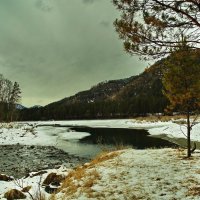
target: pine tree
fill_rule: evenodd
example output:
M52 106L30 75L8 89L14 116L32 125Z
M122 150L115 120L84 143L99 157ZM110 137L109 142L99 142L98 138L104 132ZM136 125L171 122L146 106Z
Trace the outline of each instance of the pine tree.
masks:
M174 50L179 46L182 35L186 37L188 45L192 48L199 48L200 40L200 1L198 0L170 1L168 0L113 0L114 4L121 14L120 16L114 23L115 26L120 38L124 41L124 47L127 52L131 54L135 54L145 58L157 58L162 57Z
M188 45L183 44L180 48L169 57L166 62L166 66L163 79L163 84L165 88L164 91L164 95L169 99L170 103L167 110L171 110L175 109L180 111L186 114L187 124L187 156L190 157L191 153L190 136L191 130L194 124L190 122L190 118L192 113L199 114L200 104L200 50L195 50L191 51L187 46Z

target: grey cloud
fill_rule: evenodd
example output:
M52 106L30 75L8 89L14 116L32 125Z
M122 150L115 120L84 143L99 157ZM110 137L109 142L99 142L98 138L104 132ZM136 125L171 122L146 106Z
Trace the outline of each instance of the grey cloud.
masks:
M94 0L97 4L92 4L93 0L30 0L31 1L23 0L0 0L0 71L6 77L11 80L19 82L23 93L22 104L29 106L36 104L40 104L44 105L49 103L74 94L82 90L88 89L93 85L105 80L129 77L142 71L146 64L138 61L136 57L131 57L123 51L122 41L119 40L112 24L118 13L110 1L106 0ZM81 1L92 5L86 6Z
M95 2L99 2L103 0L83 0L81 1L85 4L93 4Z
M106 27L106 28L110 26L110 22L106 21L101 21L100 24L101 25L104 27Z
M49 0L36 0L35 5L37 8L41 10L46 12L50 12L53 8L52 2Z
M83 0L83 3L88 4L94 3L95 0Z

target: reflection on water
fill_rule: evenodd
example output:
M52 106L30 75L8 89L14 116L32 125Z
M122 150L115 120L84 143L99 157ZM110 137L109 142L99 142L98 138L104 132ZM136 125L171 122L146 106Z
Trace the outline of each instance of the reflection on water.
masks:
M62 140L58 143L57 147L69 153L69 154L76 155L82 157L92 158L93 157L102 151L102 150L101 146L93 144L85 144L81 143L78 141L70 141ZM108 147L109 149L109 146Z

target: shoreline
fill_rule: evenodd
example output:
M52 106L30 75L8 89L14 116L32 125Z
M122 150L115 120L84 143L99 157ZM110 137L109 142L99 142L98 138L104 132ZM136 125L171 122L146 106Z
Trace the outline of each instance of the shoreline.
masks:
M42 170L58 168L61 166L65 166L67 168L73 168L81 164L87 163L89 159L82 157L71 155L55 147L51 146L26 145L17 144L15 145L0 145L0 172L8 176L12 176L17 179L26 176L31 172L37 172Z

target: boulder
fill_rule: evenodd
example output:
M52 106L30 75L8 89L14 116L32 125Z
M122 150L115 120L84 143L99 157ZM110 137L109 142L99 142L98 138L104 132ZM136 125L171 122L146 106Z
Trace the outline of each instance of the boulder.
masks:
M65 177L61 176L63 175L58 175L55 173L50 173L46 178L43 183L44 186L46 186L52 183L56 183L54 182L59 183L64 180Z
M16 189L12 189L10 190L4 194L4 198L6 198L8 200L21 199L25 199L26 197L26 195L20 191Z
M14 179L6 175L0 174L0 181L12 181Z

